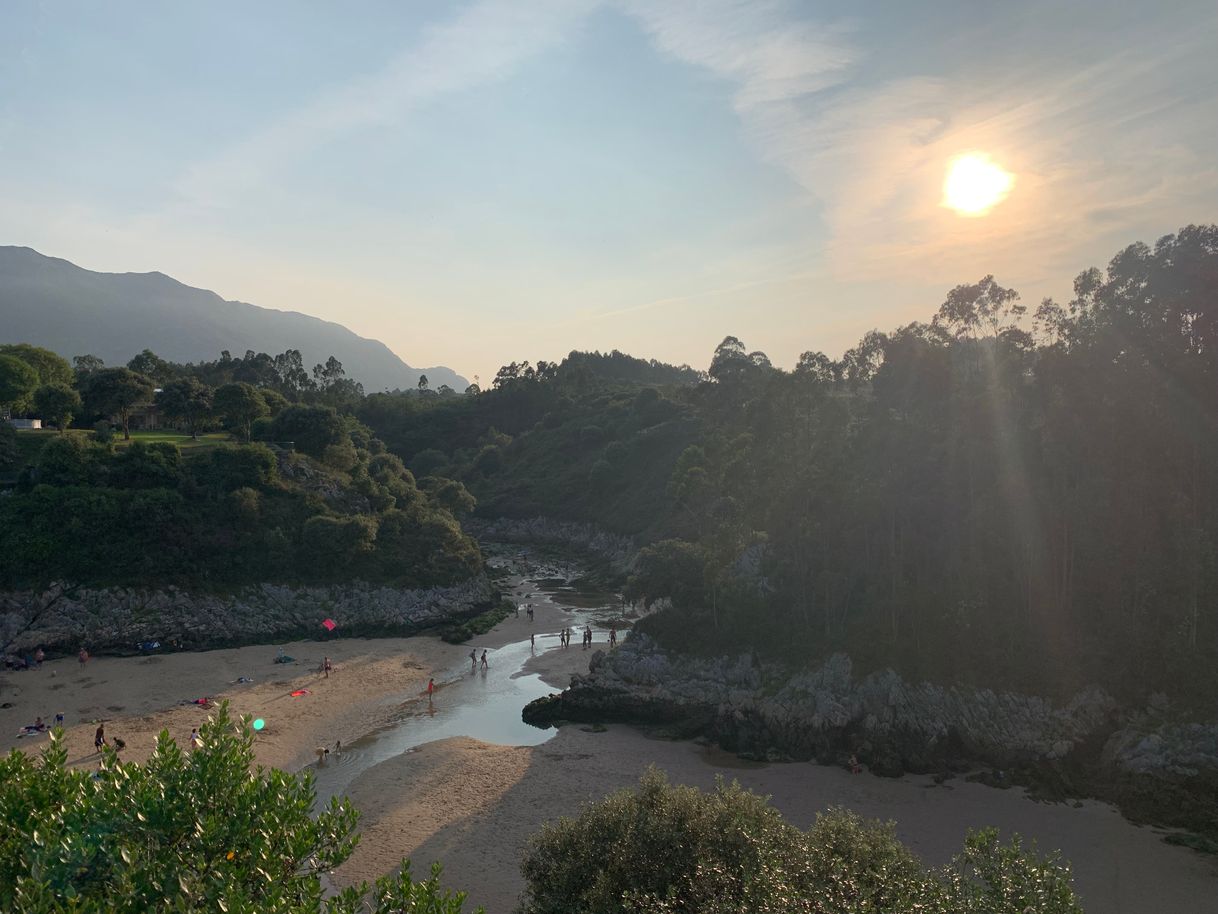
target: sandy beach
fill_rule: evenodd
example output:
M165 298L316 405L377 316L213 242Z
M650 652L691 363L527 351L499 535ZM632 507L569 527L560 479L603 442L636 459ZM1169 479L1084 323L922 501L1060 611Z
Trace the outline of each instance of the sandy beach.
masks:
M1072 864L1079 893L1089 914L1211 914L1218 911L1218 861L1164 843L1156 829L1133 827L1105 803L1041 804L1028 800L1020 790L998 790L957 780L938 787L928 778L886 779L808 764L749 765L723 753L690 743L653 740L633 728L613 726L600 733L569 725L550 741L538 747L501 747L461 738L438 741L372 768L357 780L348 794L363 812L363 839L354 856L334 876L340 886L379 875L408 855L415 873L424 873L435 859L445 864L445 883L468 892L470 903L483 905L489 914L510 914L524 885L518 869L530 837L546 821L577 813L582 805L635 782L649 764L665 769L672 781L710 789L718 773L766 796L794 824L806 828L825 807L843 805L869 817L897 820L899 836L926 862L944 863L959 849L968 828L990 825L1037 840L1042 848L1059 848Z
M124 759L143 760L152 752L158 734L165 729L184 746L192 729L205 721L209 711L189 702L204 696L216 701L229 699L233 713L264 718L267 727L257 735L255 746L258 763L295 770L315 759L315 746L351 741L386 722L407 695L423 693L428 679L460 658L463 650L430 637L403 639L309 641L192 653L178 653L126 658L94 657L82 668L75 658L49 661L36 670L4 674L0 686L0 747L35 751L48 740L47 736L16 738L17 731L40 715L49 724L57 713L64 713L69 760L83 765L97 762L93 743L97 722L105 722L107 737L119 736L126 744ZM285 665L273 663L280 647L297 662ZM319 671L324 656L329 656L334 669L328 679ZM307 688L308 694L292 697L290 692Z
M943 863L958 849L968 828L991 825L1035 839L1044 848L1060 848L1071 864L1087 911L1093 914L1218 914L1218 861L1166 844L1157 830L1132 826L1108 805L1035 804L1018 790L997 790L959 780L937 787L927 777L890 780L807 764L758 765L690 742L657 741L630 727L614 726L602 732L571 725L538 746L500 746L463 736L433 741L374 765L356 776L346 792L362 812L360 843L354 856L333 875L338 886L375 878L410 857L415 873L424 873L435 859L445 864L445 881L492 914L510 913L523 887L518 868L530 837L544 822L572 813L614 790L633 785L650 763L663 768L673 781L709 788L720 773L768 796L792 823L805 828L826 806L844 805L866 816L896 820L901 838L928 863ZM530 632L555 633L569 618L553 605L538 602L533 624L523 612L467 645L448 645L433 637L293 643L281 645L296 664L272 664L280 645L134 658L95 658L82 670L75 659L56 660L35 671L6 674L0 680L1 745L36 751L48 738L15 739L16 730L38 716L65 713L70 760L85 766L96 763L92 743L96 719L127 742L124 758L144 759L163 728L183 743L207 712L183 702L202 696L231 699L234 711L263 717L268 725L255 741L258 762L296 771L314 761L316 746L351 742L400 718L403 709L421 700L429 677L437 677L437 705L472 648L490 650L527 640ZM594 656L577 645L559 650L554 636L544 635L517 675L535 673L559 689ZM328 680L319 672L325 654L336 667ZM289 692L302 687L310 693L293 699Z

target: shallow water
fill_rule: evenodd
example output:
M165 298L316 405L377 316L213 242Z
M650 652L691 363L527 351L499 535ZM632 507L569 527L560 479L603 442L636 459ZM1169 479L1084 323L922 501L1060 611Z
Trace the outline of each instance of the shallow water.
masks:
M552 605L570 615L554 628L538 629L534 649L526 639L488 651L488 669L482 670L466 661L436 677L436 692L432 702L413 693L394 698L403 705L395 722L343 747L341 754L332 753L324 765L312 767L320 806L343 794L360 774L379 763L435 740L463 736L501 745L522 746L538 745L552 738L558 732L553 728L543 730L523 723L520 712L528 702L556 691L536 674L522 672L527 659L559 645L559 630L564 627L579 628L589 624L597 630L596 616L621 605L618 594L581 591L570 584L579 569L542 563L534 564L528 555L517 550L492 551L491 564L512 572L502 586L524 614L527 606ZM482 650L474 640L467 649L475 649L480 659Z

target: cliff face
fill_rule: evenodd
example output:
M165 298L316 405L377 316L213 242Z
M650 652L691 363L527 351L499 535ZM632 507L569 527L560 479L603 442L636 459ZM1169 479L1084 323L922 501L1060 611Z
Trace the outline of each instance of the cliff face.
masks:
M753 758L842 764L853 753L876 774L943 773L987 767L1003 770L998 781L1018 781L1057 795L1094 795L1116 801L1133 816L1205 830L1218 826L1218 724L1177 719L1163 701L1144 709L1121 709L1110 695L1093 686L1060 706L1036 696L906 681L890 669L856 678L849 657L835 654L817 669L796 672L754 663L751 657L702 659L669 654L644 635L632 634L618 650L595 656L587 676L576 676L561 696L542 699L526 708L525 720L543 725L559 720L620 721L661 725L677 735L711 737L724 748Z
M76 589L57 586L40 593L24 592L0 593L0 650L24 656L40 646L49 652L73 652L83 646L94 652L134 652L141 642L158 641L189 650L324 635L321 620L334 618L341 636L404 635L476 614L492 600L492 586L482 574L455 586L405 590L356 583L323 587L296 587L266 583L227 595L193 593L173 588L155 591L122 588Z

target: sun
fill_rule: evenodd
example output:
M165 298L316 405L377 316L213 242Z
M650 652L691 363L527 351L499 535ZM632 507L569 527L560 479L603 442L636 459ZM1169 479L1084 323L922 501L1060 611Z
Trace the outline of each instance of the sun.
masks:
M944 193L942 205L963 216L981 216L986 214L996 205L1006 198L1015 183L1014 175L1004 170L983 153L970 153L956 157L950 162L943 187Z

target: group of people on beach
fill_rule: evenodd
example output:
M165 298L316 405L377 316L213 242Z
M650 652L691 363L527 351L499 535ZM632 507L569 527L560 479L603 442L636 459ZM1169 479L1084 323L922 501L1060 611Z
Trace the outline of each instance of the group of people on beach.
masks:
M471 662L471 672L477 671L479 667L479 661L476 649L472 649L469 655ZM480 667L484 670L488 670L488 665L487 650L483 649L481 656Z

